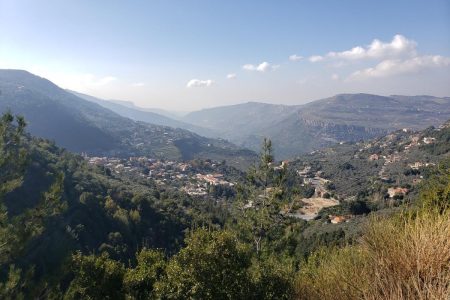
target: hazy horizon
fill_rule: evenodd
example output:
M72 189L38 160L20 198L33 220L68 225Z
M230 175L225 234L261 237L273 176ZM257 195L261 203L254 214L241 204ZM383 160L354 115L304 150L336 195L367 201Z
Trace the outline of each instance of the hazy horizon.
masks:
M196 111L209 109L227 106L236 105L240 105L248 103L275 104L273 105L284 105L288 106L293 105L302 105L310 103L316 101L321 100L335 96L345 94L371 94L369 93L347 93L343 93L335 94L323 97L324 98L311 99L301 103L272 103L267 101L261 100L244 100L240 102L228 104L221 104L213 106L203 107L198 109L188 110L178 110L166 109L161 107L151 106L153 107L141 106L137 104L132 101L125 99L106 99L99 97L95 97L102 100L113 102L127 102L133 105L138 108L144 109L148 109L163 110L168 112L177 113L180 115L184 115ZM446 95L417 94L413 94L409 95L405 94L388 94L384 95L380 94L372 94L374 95L387 97L392 96L422 96L441 97L446 98L450 97L450 96ZM89 96L93 96L85 93L84 93L68 89L66 89L70 92L80 93Z
M353 93L450 96L450 59L450 4L446 1L379 1L375 3L348 1L345 6L335 2L290 1L279 3L253 1L244 3L214 3L206 1L156 1L149 3L126 2L56 1L0 0L0 68L23 69L48 79L65 88L100 98L131 101L139 107L164 109L174 111L189 111L253 101L277 104L301 104L343 93Z

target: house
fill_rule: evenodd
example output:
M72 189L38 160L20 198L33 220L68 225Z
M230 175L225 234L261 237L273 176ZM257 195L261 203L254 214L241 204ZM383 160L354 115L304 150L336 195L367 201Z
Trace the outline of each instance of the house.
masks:
M423 141L425 144L430 144L434 143L435 139L436 138L430 137L425 137L424 136Z
M392 197L396 196L406 195L409 191L407 188L395 187L396 188L393 187L389 188L388 189L388 193L390 198L394 198Z
M333 224L338 224L346 221L348 219L344 216L334 216L330 215L329 218L330 218L330 222Z
M369 160L371 161L378 160L379 159L379 155L377 154L373 154L369 156Z
M301 176L305 176L309 174L311 170L311 167L309 166L307 166L302 170L301 171L299 170L296 172Z
M417 170L423 166L425 165L421 162L416 162L414 164L410 164L409 167L412 169Z

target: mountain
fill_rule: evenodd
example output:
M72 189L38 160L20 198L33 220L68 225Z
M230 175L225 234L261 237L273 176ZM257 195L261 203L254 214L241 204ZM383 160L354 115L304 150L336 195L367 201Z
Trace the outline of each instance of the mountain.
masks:
M170 111L162 109L156 108L147 108L136 106L132 101L108 99L109 100L104 100L111 102L139 110L140 111L144 111L151 112L173 119L178 119L182 116L186 115L189 112L185 111ZM82 98L84 96L93 97L88 95L69 90L67 91L77 94ZM85 99L88 100L90 99ZM99 99L102 100L104 99Z
M59 145L76 152L86 152L90 155L127 156L143 155L171 159L192 159L200 157L205 159L224 160L231 164L241 166L248 165L252 160L254 155L251 151L243 150L228 142L221 140L205 138L186 130L133 121L97 104L80 98L64 90L47 80L20 70L0 70L0 112L10 110L15 114L20 114L24 116L29 124L28 128L31 134L53 140Z
M68 91L78 97L97 104L110 110L122 116L136 121L140 121L152 124L184 129L194 132L201 135L208 136L213 135L212 131L207 129L174 119L167 116L171 114L163 110L139 108L129 101L115 100L106 100L73 91Z
M267 136L279 147L276 153L278 158L288 158L342 141L357 141L363 139L368 139L383 135L391 131L404 128L421 129L444 122L450 114L450 97L416 96L400 96L396 95L387 97L368 94L342 94L328 98L311 102L304 105L277 105L254 102L202 110L190 113L184 117L183 121L214 130L218 136L229 140L241 146L256 150L260 147L262 137Z

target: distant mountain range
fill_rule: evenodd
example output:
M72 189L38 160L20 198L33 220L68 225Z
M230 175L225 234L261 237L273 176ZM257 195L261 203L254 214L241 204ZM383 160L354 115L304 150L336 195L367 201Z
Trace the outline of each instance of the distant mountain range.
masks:
M450 115L450 97L416 96L400 96L396 95L388 97L368 94L343 94L328 98L311 102L304 105L279 105L253 102L207 109L192 112L182 117L172 118L166 113L164 115L135 106L131 102L121 101L108 101L77 93L71 92L85 99L99 104L123 116L139 121L185 129L210 138L223 138L242 147L258 151L263 137L271 138L277 149L276 156L280 159L289 158L340 142L347 142L365 140L380 136L392 131L404 128L419 130L432 125L438 125L445 121Z
M29 125L28 129L31 134L53 140L59 145L75 152L86 152L91 155L128 156L143 155L169 159L187 160L197 158L220 160L226 160L230 165L243 166L253 161L255 154L251 151L242 149L224 140L206 138L186 130L136 121L118 114L113 111L91 101L87 101L58 87L50 81L27 72L18 70L0 70L0 112L10 111L14 114L20 114L24 116ZM155 116L163 123L164 117L147 111L146 116ZM121 106L123 115L126 110ZM107 105L114 107L114 103Z
M253 102L229 106L219 107L197 111L188 114L180 120L213 130L217 136L227 139L236 144L254 150L259 149L261 141L264 136L271 138L277 150L276 154L278 158L291 158L303 153L308 152L343 141L352 141L365 140L380 136L397 129L407 128L419 130L434 125L438 125L446 121L450 116L450 97L416 96L391 96L387 97L368 94L343 94L328 98L311 102L304 105L278 105Z
M277 159L292 158L305 153L340 142L367 140L398 129L407 128L418 130L445 122L450 116L450 97L416 96L382 96L367 94L343 94L301 105L280 105L252 102L195 111L182 116L162 110L137 107L131 101L105 100L72 91L63 90L47 80L23 71L11 70L0 70L0 111L10 109L15 113L24 114L30 124L29 129L32 134L53 139L60 145L73 151L113 155L144 154L176 159L188 159L197 157L232 160L238 163L255 155L241 148L259 151L263 137L271 138L275 146Z
M177 120L175 115L163 110L142 108L135 106L132 102L117 100L105 100L73 91L68 91L76 96L91 102L96 103L124 117L126 117L136 121L140 121L157 125L169 126L169 127L185 129L198 134L206 136L215 136L214 131L185 122Z

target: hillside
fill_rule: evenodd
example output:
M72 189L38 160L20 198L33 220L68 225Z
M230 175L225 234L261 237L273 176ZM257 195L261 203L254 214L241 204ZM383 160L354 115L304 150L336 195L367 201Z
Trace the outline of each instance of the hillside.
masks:
M450 122L439 127L417 132L403 130L366 142L339 145L312 153L279 167L271 156L271 146L266 143L263 149L265 159L244 179L241 173L224 166L213 166L209 162L191 161L185 175L189 177L202 172L213 173L221 172L237 181L236 189L226 195L217 190L221 186L209 185L204 197L179 189L183 175L176 180L159 180L147 175L149 169L157 172L163 169L169 174L188 165L165 164L161 161L136 159L106 161L103 165L70 153L49 141L28 136L22 119L6 114L0 119L0 178L2 183L0 193L0 298L100 299L107 297L116 299L179 298L190 295L194 298L210 299L225 298L229 295L240 299L250 295L255 299L292 299L295 292L317 293L314 273L321 274L316 268L327 263L323 248L348 250L360 246L360 240L367 237L366 228L374 218L380 224L400 219L387 217L403 209L413 209L425 203L441 205L448 210L448 163L450 139ZM315 205L325 207L307 222L296 211L306 210ZM439 223L433 223L437 230L423 230L423 234L437 234L438 239L449 242ZM429 247L442 254L441 244L432 243ZM392 234L403 235L395 229ZM324 284L324 290L333 288ZM334 205L323 205L332 201ZM434 206L432 212L439 213Z
M267 136L278 146L276 156L281 159L288 158L343 141L357 141L362 139L366 140L383 135L391 131L404 128L417 129L423 129L432 125L436 126L446 121L450 113L450 97L441 98L429 96L391 96L387 97L367 94L342 94L330 98L314 101L304 105L276 105L253 102L192 112L184 117L184 121L214 130L218 136L225 138L239 145L258 150L262 137Z
M322 196L327 193L330 197L340 201L338 206L324 211L320 215L328 219L327 213L344 215L366 213L414 202L421 183L439 163L450 158L450 120L436 128L431 127L421 131L400 130L381 137L363 142L351 143L345 143L328 148L318 150L289 162L289 166L301 179L303 188L311 191L311 195Z
M15 299L21 293L36 295L47 292L41 280L46 279L50 283L55 279L64 281L66 277L66 262L75 251L86 253L108 253L109 257L125 261L133 259L136 252L143 247L163 248L168 253L173 253L182 245L184 230L208 219L215 206L210 204L206 209L203 201L197 201L175 187L156 185L154 181L120 176L101 167L90 165L82 158L56 146L50 141L31 137L18 125L10 117L0 119L0 148L2 155L0 159L0 178L2 183L0 187L0 299ZM3 283L10 267L18 271L15 283L27 279L27 284L15 290L13 281L11 286L5 289Z
M105 100L73 91L67 91L78 97L97 104L114 112L122 116L136 121L140 121L156 125L159 125L188 130L204 136L212 136L213 134L211 130L180 121L177 120L172 117L168 117L166 112L165 115L141 108L137 107L131 102L116 100Z
M242 150L234 145L225 141L205 138L185 130L139 122L123 117L97 104L85 100L63 90L47 80L33 75L25 71L13 70L0 70L0 113L10 110L25 117L29 124L29 131L34 135L53 140L59 145L75 152L86 152L90 155L125 156L142 155L171 159L190 159L198 157L220 160L226 160L231 164L242 166L251 161L254 155L251 151Z

